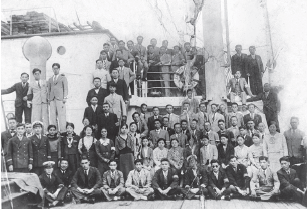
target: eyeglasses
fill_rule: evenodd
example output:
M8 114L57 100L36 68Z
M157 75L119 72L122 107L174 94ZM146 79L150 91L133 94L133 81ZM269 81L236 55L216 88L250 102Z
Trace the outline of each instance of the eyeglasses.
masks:
M212 165L212 168L218 168L220 166L216 165Z

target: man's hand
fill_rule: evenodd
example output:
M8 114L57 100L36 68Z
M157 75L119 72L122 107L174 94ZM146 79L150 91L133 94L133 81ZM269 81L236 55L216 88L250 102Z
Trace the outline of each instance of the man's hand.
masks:
M13 171L13 165L10 165L9 167L9 171Z
M216 188L215 189L217 195L221 195L222 193L220 189Z
M65 97L63 100L64 105L67 101L67 99Z
M128 102L126 99L125 104L128 104L129 101Z
M256 197L256 193L254 189L252 192L251 190L251 196Z
M250 75L248 72L247 74L248 78Z
M27 107L30 108L31 108L31 103L29 102L27 102Z
M224 168L225 170L226 166L223 162L222 164L222 168Z
M140 138L142 138L146 136L146 135L142 133L140 136Z
M32 170L32 166L33 168L32 164L29 164L28 167L29 171Z
M23 97L23 100L26 101L27 101L27 96Z

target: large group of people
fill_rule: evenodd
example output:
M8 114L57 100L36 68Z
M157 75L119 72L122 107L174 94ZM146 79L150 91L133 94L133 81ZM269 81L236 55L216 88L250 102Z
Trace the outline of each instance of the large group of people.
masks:
M186 44L181 52L178 45L172 50L167 48L167 41L163 41L163 46L158 49L156 39L152 39L147 49L142 46L143 37L139 36L136 45L131 41L127 42L128 51L123 41L116 42L115 38L111 38L111 44L105 43L96 64L97 69L92 73L93 89L89 90L86 100L87 104L82 121L84 125L83 131L76 132L74 124L66 122L65 105L68 93L67 80L64 74L59 74L60 64L54 63L52 67L54 74L48 81L40 80L41 70L36 68L32 72L35 81L28 84L29 74L21 73L21 82L6 90L2 90L2 95L16 91L15 118L8 118L8 130L1 134L2 153L7 171L16 172L32 172L38 175L45 192L45 200L48 206L60 205L70 195L77 203L86 202L93 203L97 200L111 201L132 198L136 200L177 199L183 196L191 199L196 195L203 194L217 200L249 196L253 199L277 199L281 196L302 202L306 194L306 176L297 164L303 163L306 157L307 139L303 131L298 129L299 120L296 116L291 118L291 128L280 134L277 116L280 106L276 94L271 91L269 84L265 84L261 91L253 91L260 89L256 81L253 88L246 85L246 79L241 77L241 73L246 67L259 68L259 58L255 55L254 47L250 48L252 55L246 59L240 50L240 46L236 46L237 54L233 69L235 77L229 84L231 99L239 94L244 102L262 100L268 128L259 114L255 113L254 103L243 104L241 112L238 104L231 100L231 112L227 112L227 104L221 104L200 102L195 98L193 89L186 90L186 98L181 105L180 115L175 115L173 105L165 105L165 115L161 115L159 107L154 106L151 113L144 102L138 110L131 115L133 121L127 124L127 106L129 102L128 88L135 79L146 80L152 64L183 63L193 55L190 44ZM137 64L136 75L129 67L134 60ZM246 99L245 89L253 98ZM23 111L25 115L25 124L21 123ZM210 113L207 113L207 106L210 106ZM250 77L249 71L245 76Z

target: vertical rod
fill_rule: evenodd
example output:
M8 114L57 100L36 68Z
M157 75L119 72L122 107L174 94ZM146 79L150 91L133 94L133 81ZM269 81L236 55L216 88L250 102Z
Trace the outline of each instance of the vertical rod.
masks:
M51 12L49 13L49 33L51 33ZM50 10L51 11L51 10Z
M224 9L225 19L226 35L227 52L227 61L228 59L227 64L229 65L231 64L230 53L230 46L229 33L229 29L228 14L228 9L227 0L224 0Z
M10 35L12 35L12 14L11 12L10 19Z

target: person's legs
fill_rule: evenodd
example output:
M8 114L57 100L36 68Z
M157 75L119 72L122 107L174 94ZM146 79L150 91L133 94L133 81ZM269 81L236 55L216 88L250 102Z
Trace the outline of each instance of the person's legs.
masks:
M229 95L230 101L231 103L235 102L235 93L234 92L230 92Z
M142 194L136 192L134 188L127 187L126 189L126 193L127 191L135 200L139 200L142 195Z
M56 111L58 115L59 126L60 132L65 132L66 130L66 105L62 102L64 101L56 100L55 99L56 105Z
M49 105L50 107L50 124L55 125L57 125L56 116L56 100L52 100ZM33 113L32 111L32 115L33 117ZM32 120L33 122L33 119Z
M18 107L15 107L15 116L16 120L18 123L22 123L22 116L23 110L23 106L22 105Z
M111 198L109 192L108 194L108 190L102 187L101 189L100 187L100 189L105 197L107 201L111 201Z
M165 97L169 97L170 95L170 89L165 87L170 87L170 81L169 66L162 66L161 69L162 74L161 75L161 80L163 80L161 84L163 88L164 86L165 90ZM166 74L163 74L164 73Z
M47 130L49 123L49 119L48 108L48 104L44 104L44 102L41 106L42 110L42 118L44 133L45 133L49 132Z
M241 99L243 104L246 104L246 93L245 92L241 92Z
M25 123L31 123L31 108L27 108L29 107L23 105L23 107L22 105L24 113L25 119Z

